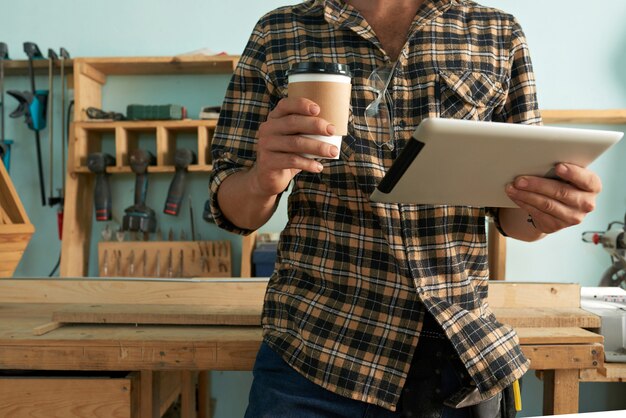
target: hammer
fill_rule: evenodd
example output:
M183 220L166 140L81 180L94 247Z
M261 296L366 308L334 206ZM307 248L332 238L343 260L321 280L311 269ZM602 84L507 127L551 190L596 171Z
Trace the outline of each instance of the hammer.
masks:
M89 154L87 160L87 166L91 172L96 173L96 180L94 198L96 217L96 221L109 221L112 217L112 202L110 185L108 180L108 176L106 172L106 167L115 165L115 158L109 154L99 152L95 153Z
M175 175L170 185L165 205L163 212L166 214L176 216L178 215L184 192L185 179L188 167L196 162L196 155L192 150L182 148L177 150L174 157Z
M132 152L130 159L130 163L131 169L136 176L134 202L135 204L125 209L125 214L123 218L123 230L138 231L145 233L151 233L156 231L156 221L155 212L145 204L148 183L147 172L147 166L156 164L156 159L154 155L147 150L137 149Z

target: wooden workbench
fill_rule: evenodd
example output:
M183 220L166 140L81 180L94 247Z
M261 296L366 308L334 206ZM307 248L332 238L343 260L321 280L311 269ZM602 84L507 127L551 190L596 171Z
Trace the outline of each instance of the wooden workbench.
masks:
M171 396L164 388L165 380L160 383L158 377L166 372L179 373L180 378L188 387L193 372L211 370L251 370L262 337L260 326L211 325L199 326L178 325L58 324L51 322L54 313L75 307L78 302L85 307L116 305L121 309L160 305L170 309L176 306L216 309L230 319L225 322L250 324L250 315L260 315L266 281L262 279L244 279L197 281L132 281L91 279L81 280L0 280L0 369L52 371L135 371L140 395L134 401L134 408L128 416L158 417L163 409L163 397ZM578 375L603 366L602 337L585 329L599 327L599 318L577 307L579 285L547 284L517 284L494 281L490 288L489 302L500 321L511 324L518 332L524 353L531 359L533 369L541 371L544 382L544 412L556 414L578 412ZM187 398L184 416L194 416L193 399ZM34 335L37 330L44 329L43 335Z

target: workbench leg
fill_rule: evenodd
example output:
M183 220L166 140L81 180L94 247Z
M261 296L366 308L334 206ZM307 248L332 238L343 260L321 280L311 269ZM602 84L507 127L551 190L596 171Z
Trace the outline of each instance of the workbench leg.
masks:
M140 373L140 386L141 390L140 403L141 410L140 414L141 418L160 418L160 378L156 372L149 370L142 370Z
M198 418L212 418L213 414L212 408L211 389L211 376L210 371L200 371L198 375Z
M564 370L547 370L543 372L543 382L544 386L543 403L543 415L554 415L578 413L579 401L579 369L566 369Z
M182 383L181 392L181 418L196 418L196 389L195 378L196 372L186 370L181 372Z
M61 244L60 277L77 277L88 276L88 265L90 249L93 206L94 176L86 175L68 174L66 178L66 186L64 211L63 237Z

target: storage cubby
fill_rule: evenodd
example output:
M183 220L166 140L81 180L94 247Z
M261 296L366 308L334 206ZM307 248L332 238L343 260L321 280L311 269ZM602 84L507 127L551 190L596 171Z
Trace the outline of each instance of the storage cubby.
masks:
M216 120L105 121L89 121L85 111L88 107L102 108L102 94L109 75L148 76L152 75L229 74L233 72L238 60L237 56L220 55L216 56L98 58L77 58L73 60L74 94L74 121L71 126L68 171L67 175L64 214L64 226L60 274L65 277L78 277L87 276L92 226L94 176L87 167L87 156L94 152L106 152L115 156L116 164L106 170L111 175L130 173L129 157L136 148L143 148L155 153L157 164L148 168L148 173L171 173L175 172L174 157L178 147L189 148L196 152L198 162L188 167L189 172L207 172L211 170L210 146L216 124ZM242 249L242 276L249 275L253 236L244 238ZM189 256L194 256L192 249Z
M192 149L196 154L198 159L197 163L190 166L188 171L207 171L211 170L210 159L210 143L216 124L216 120L184 120L180 121L108 122L78 122L74 124L74 151L73 164L70 168L71 173L90 173L87 164L87 158L90 153L97 152L107 152L116 158L116 165L107 169L107 173L130 173L129 156L135 149L140 148L147 149L156 156L156 165L148 168L148 172L175 172L174 161L174 156L179 146L179 136L189 136L194 139L185 141L183 147Z

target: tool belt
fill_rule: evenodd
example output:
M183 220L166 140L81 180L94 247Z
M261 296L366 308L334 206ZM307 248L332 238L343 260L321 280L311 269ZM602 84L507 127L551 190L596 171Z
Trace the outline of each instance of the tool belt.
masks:
M497 395L486 401L481 401L476 388L454 349L442 330L431 316L427 313L424 325L398 406L401 417L438 418L514 418L516 414L512 387L509 387Z

